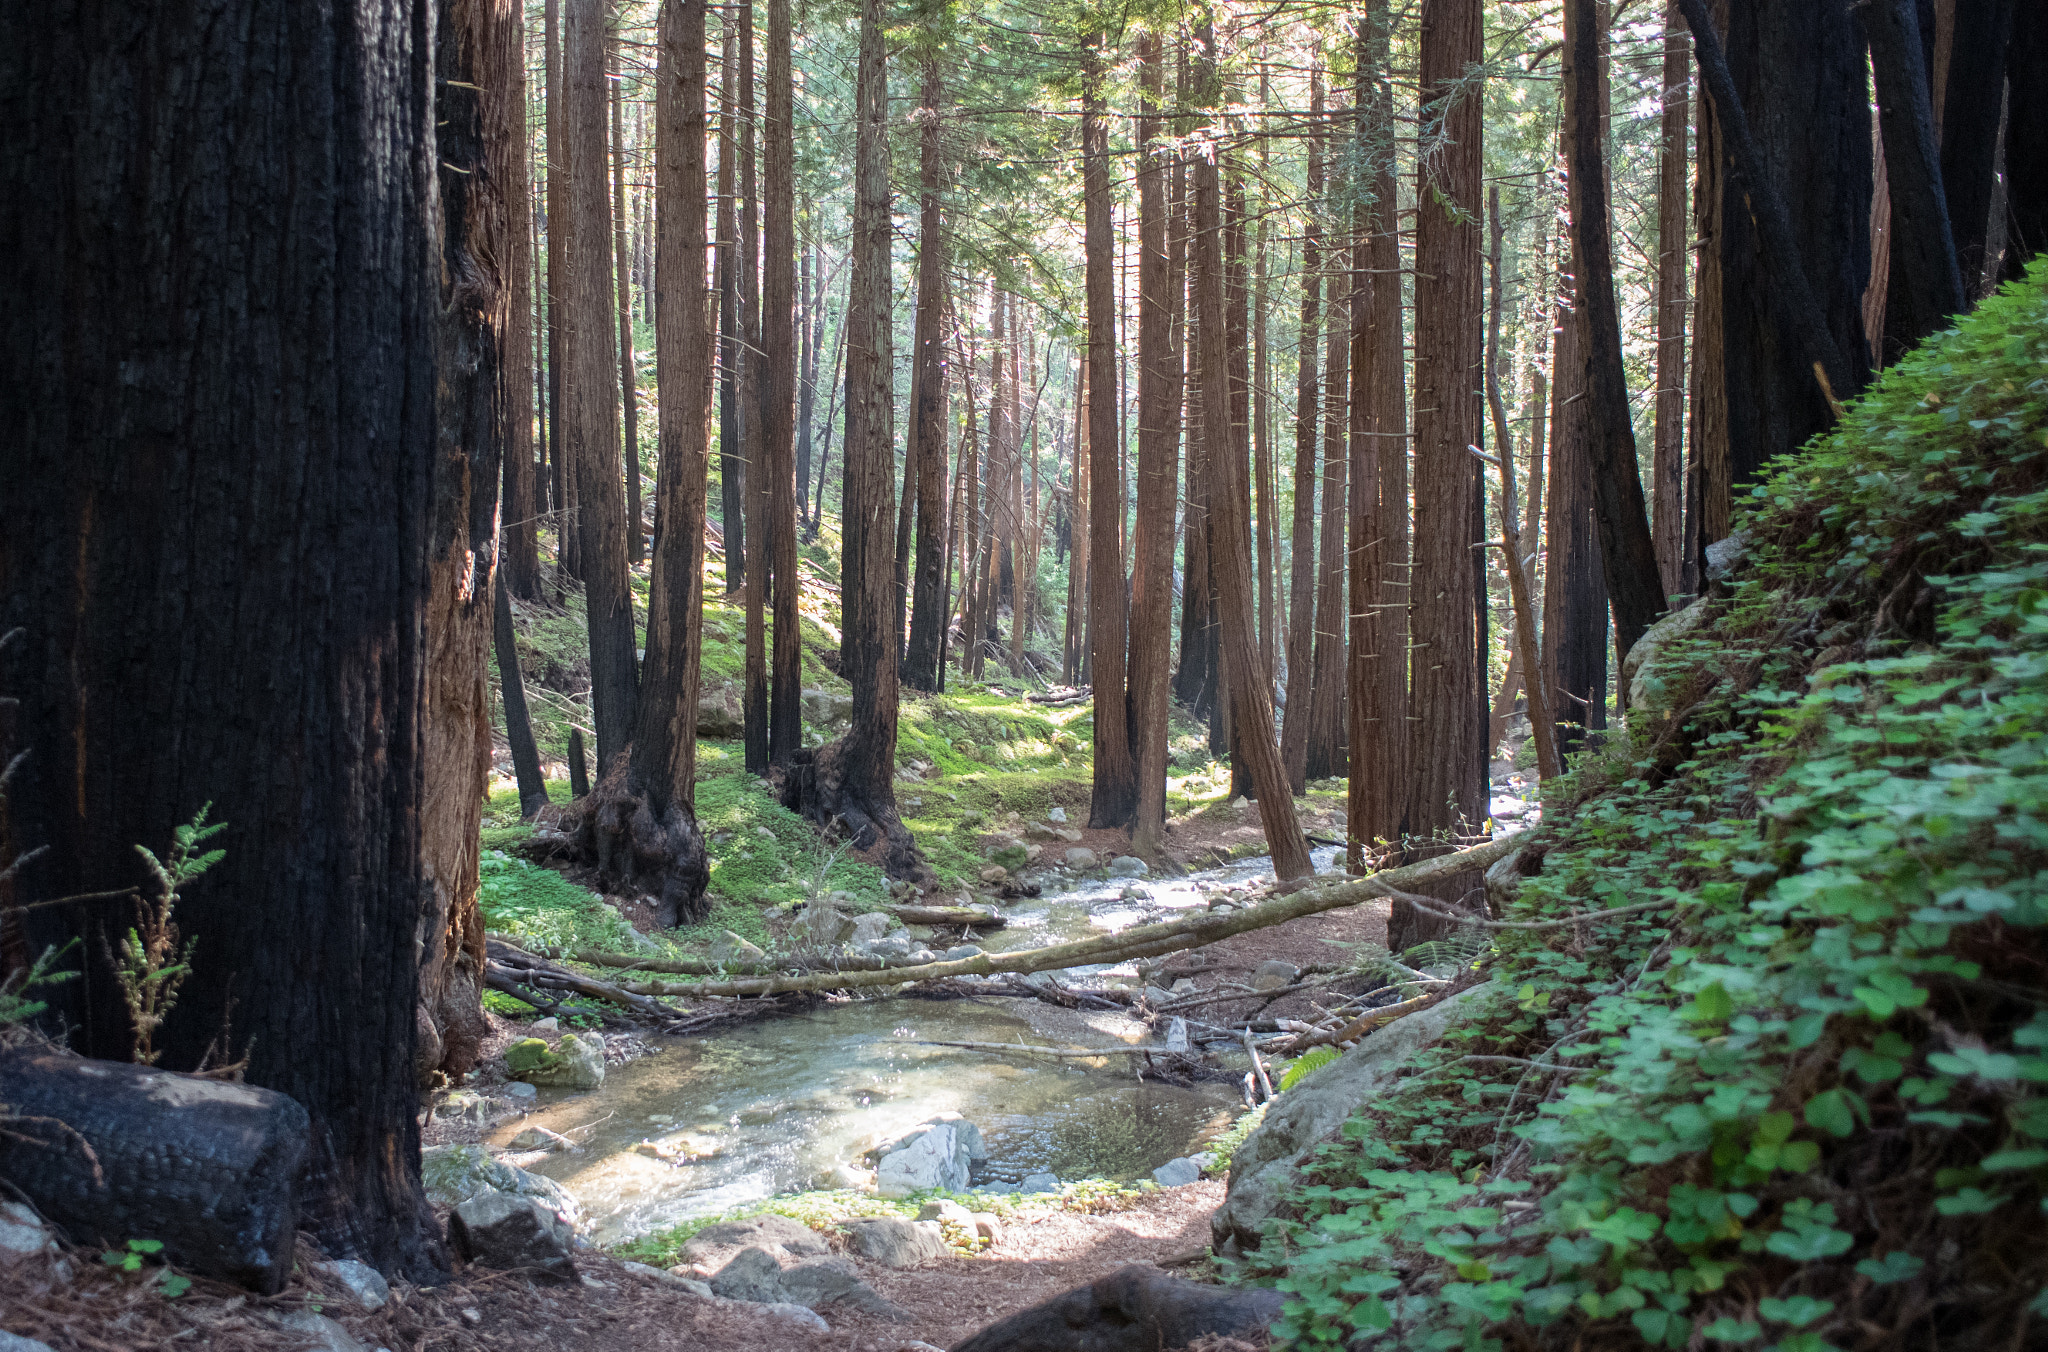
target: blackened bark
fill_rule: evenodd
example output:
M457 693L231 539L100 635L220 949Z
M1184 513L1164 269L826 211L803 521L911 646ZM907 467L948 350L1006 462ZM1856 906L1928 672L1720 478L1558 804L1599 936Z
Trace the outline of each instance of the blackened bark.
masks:
M1484 666L1473 587L1473 520L1479 508L1480 464L1468 451L1482 436L1478 380L1483 354L1479 221L1482 214L1480 89L1467 86L1468 72L1483 56L1480 0L1425 0L1420 13L1423 148L1417 197L1414 564L1411 595L1415 652L1412 704L1416 741L1411 753L1406 849L1413 852L1443 849L1447 837L1484 820L1486 758L1483 737ZM1399 951L1442 933L1446 926L1397 901L1389 921L1389 946ZM1461 877L1444 885L1455 896L1472 884Z
M1161 39L1154 33L1139 38L1141 113L1137 124L1139 213L1139 416L1129 664L1131 728L1138 788L1131 845L1139 855L1155 854L1164 844L1172 607L1172 551L1177 499L1179 429L1182 379L1177 278L1169 242L1169 153L1158 146L1164 78Z
M1352 325L1354 392L1351 408L1350 543L1350 700L1347 865L1358 872L1374 842L1399 840L1404 812L1408 733L1406 715L1409 503L1401 262L1396 211L1395 132L1391 95L1390 22L1387 0L1369 0L1355 38L1357 82L1356 113L1364 189L1356 209Z
M800 644L794 460L796 377L794 146L790 0L769 0L764 137L763 267L760 459L764 552L773 584L773 641L769 722L769 761L784 765L801 742Z
M1122 555L1123 487L1119 455L1117 341L1113 280L1114 246L1110 213L1108 139L1103 88L1103 34L1084 38L1084 79L1082 120L1088 385L1088 418L1091 448L1089 593L1088 598L1093 700L1093 770L1089 822L1094 829L1129 826L1136 808L1137 786L1127 700L1127 597Z
M2040 0L1955 0L1955 20L1940 118L1940 178L1965 300L1974 301L1983 293L1988 229L1999 167L1996 154L2007 64L2006 53L2015 24L2041 26ZM1886 141L1887 162L1892 157L1890 137ZM1894 240L1894 267L1898 259L1898 245ZM2019 176L2008 171L2008 185Z
M1603 30L1593 0L1566 0L1563 91L1573 252L1578 272L1578 303L1584 319L1589 464L1603 567L1620 651L1625 653L1666 608L1637 459L1614 286L1607 181L1602 151L1603 67L1599 53Z
M1560 757L1582 746L1588 730L1605 729L1609 608L1592 501L1591 468L1587 450L1583 311L1575 304L1575 287L1568 279L1559 300L1553 337L1552 444L1545 537L1547 542L1542 631L1545 688L1551 694Z
M1884 362L1888 365L1964 307L1964 284L1945 200L1922 33L1914 0L1873 0L1863 10L1877 95L1889 205L1888 274L1883 331Z
M531 819L549 800L523 688L523 676L518 662L510 594L501 568L494 610L493 644L505 714L507 736L514 766L522 819Z
M1731 0L1725 45L1701 0L1677 0L1686 17L1714 112L1717 146L1723 157L1719 258L1728 430L1727 483L1707 486L1717 498L1749 481L1763 464L1833 423L1833 404L1859 390L1869 374L1861 305L1869 267L1870 141L1863 47L1855 20L1844 6L1773 6L1754 0Z
M2005 131L2005 177L2008 211L2008 235L2000 280L2016 278L2024 264L2048 248L2048 9L2031 4L2015 16L2007 63L2008 113Z
M945 494L946 345L942 325L945 308L945 270L940 193L941 181L940 106L943 94L936 54L927 59L920 137L920 229L911 430L905 475L915 477L917 498L915 557L904 679L912 688L931 692L939 687L941 639L946 620L943 593Z
M0 306L0 415L11 430L7 493L21 505L0 537L0 632L26 631L0 654L0 688L17 697L25 760L8 797L5 834L22 850L51 847L16 879L22 902L144 882L134 845L159 848L208 801L226 859L183 890L177 921L198 943L192 979L156 1041L168 1067L191 1067L233 1014L231 1048L249 1053L248 1081L298 1099L313 1122L301 1220L330 1251L429 1282L448 1262L420 1187L415 1062L425 796L426 632L437 449L434 8L422 0L352 0L328 10L257 0L235 25L180 7L21 8L0 51ZM131 1031L111 974L89 961L83 977L52 992L79 1052L126 1057ZM99 933L110 912L73 905L29 912L31 948ZM76 97L85 70L102 82L88 101Z

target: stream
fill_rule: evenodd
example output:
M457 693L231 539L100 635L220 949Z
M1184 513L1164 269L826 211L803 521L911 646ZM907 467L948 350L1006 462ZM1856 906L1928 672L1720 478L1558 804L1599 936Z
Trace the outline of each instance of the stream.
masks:
M1062 1178L1138 1179L1223 1132L1243 1108L1236 1085L1223 1081L1183 1088L1135 1079L1126 1057L1066 1060L921 1045L932 1040L1104 1046L1148 1041L1146 1027L1118 1011L1071 1011L1016 997L934 999L892 994L840 1001L703 1037L651 1039L659 1051L611 1070L601 1088L585 1094L543 1089L534 1113L493 1133L500 1148L525 1127L539 1126L570 1136L582 1149L516 1162L564 1183L582 1203L593 1242L612 1245L670 1225L795 1190L857 1186L864 1153L942 1112L957 1112L981 1128L991 1157L976 1169L976 1184L999 1189L1042 1171ZM1005 908L1008 926L979 941L992 952L1117 932L1199 907L1272 871L1269 856L1171 879L1092 879ZM1132 965L1067 968L1062 979L1137 980ZM691 1160L678 1164L635 1151L643 1141L683 1151ZM1336 849L1313 851L1318 871L1330 869Z

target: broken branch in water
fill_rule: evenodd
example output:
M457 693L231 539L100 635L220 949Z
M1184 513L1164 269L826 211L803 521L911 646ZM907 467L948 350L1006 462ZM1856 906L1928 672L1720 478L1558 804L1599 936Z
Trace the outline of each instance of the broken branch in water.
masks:
M1524 839L1520 832L1465 850L1359 878L1330 879L1220 916L1176 918L1112 935L1037 948L879 970L848 970L674 983L652 982L621 983L619 989L638 995L689 998L765 995L900 985L961 976L1042 971L1085 965L1103 965L1161 955L1210 944L1233 935L1398 894L1402 885L1426 884L1463 871L1484 867L1511 853Z
M1057 1058L1092 1059L1131 1054L1150 1055L1168 1054L1160 1047L1149 1045L1129 1045L1112 1048L1086 1049L1063 1049L1031 1044L976 1041L955 1041L917 1040L908 1044L996 1052L1022 1053Z

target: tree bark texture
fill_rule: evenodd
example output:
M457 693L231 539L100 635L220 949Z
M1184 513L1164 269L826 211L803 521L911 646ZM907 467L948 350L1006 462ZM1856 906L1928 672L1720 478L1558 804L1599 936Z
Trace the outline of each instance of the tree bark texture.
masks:
M422 909L430 605L438 492L436 154L432 5L358 0L332 10L256 2L234 26L184 8L21 9L0 54L0 300L11 320L0 340L0 413L12 430L8 492L35 506L0 535L0 632L26 631L0 654L0 687L17 698L25 752L4 830L23 848L50 847L16 879L22 902L144 882L135 844L163 845L208 802L227 857L184 890L177 921L198 942L193 977L157 1040L167 1067L190 1067L225 1029L231 1056L247 1051L249 1082L296 1098L312 1119L300 1222L330 1250L426 1281L447 1263L420 1185L415 1067ZM52 992L79 1052L119 1060L132 1035L112 974L89 958L83 977ZM99 934L124 916L76 904L28 913L30 946ZM89 101L74 97L84 71L100 86Z
M937 56L927 59L920 137L920 229L911 429L906 471L916 482L917 516L909 631L903 680L913 688L932 692L939 687L939 652L945 620L943 592L945 505L945 427L947 367L943 321L946 307L944 246L940 195L942 170L940 106L943 95Z
M1340 249L1330 261L1331 294L1325 318L1326 336L1323 433L1323 491L1328 508L1321 513L1313 637L1313 682L1304 772L1307 779L1322 779L1345 773L1346 654L1348 596L1345 530L1349 514L1340 506L1348 501L1349 317L1343 282L1347 272Z
M1177 280L1169 240L1170 162L1177 156L1159 145L1164 78L1161 38L1149 33L1139 39L1141 110L1137 125L1139 216L1139 417L1129 663L1131 730L1138 789L1131 844L1140 856L1155 856L1164 843L1173 586L1172 556L1177 500L1182 374Z
M572 577L581 577L580 526L575 513L577 479L563 439L564 379L563 315L567 305L565 250L569 228L568 178L563 168L565 127L563 119L566 85L562 55L561 10L564 0L544 0L545 150L548 166L544 197L546 227L547 401L551 411L551 501L557 529L558 568Z
M1089 824L1093 829L1129 826L1136 806L1137 785L1126 690L1127 597L1122 553L1123 483L1117 448L1119 393L1107 129L1100 63L1102 34L1086 38L1082 121L1086 292L1089 387L1088 419L1091 445L1089 607L1093 703L1093 771Z
M509 747L514 766L522 819L530 819L549 802L523 687L523 676L518 660L510 595L502 567L497 579L493 626L493 648L499 675Z
M1285 648L1286 678L1281 745L1291 789L1297 794L1304 793L1314 670L1316 472L1321 394L1315 336L1321 332L1321 210L1323 190L1322 135L1308 137L1304 190L1305 214L1301 270L1301 303L1296 382L1295 449L1289 597L1290 609ZM1320 66L1311 70L1310 120L1320 128L1325 97ZM1325 512L1335 506L1326 500Z
M1862 9L1878 102L1889 217L1887 236L1888 268L1882 337L1885 364L1889 364L1964 308L1965 292L1942 183L1940 153L1927 74L1926 48L1914 0L1874 0Z
M1690 251L1687 202L1687 180L1691 50L1675 6L1667 10L1664 35L1658 193L1658 250L1656 284L1656 383L1651 486L1652 525L1662 596L1669 597L1689 591L1684 568L1683 489L1683 447L1686 410L1685 377Z
M1409 492L1405 352L1390 55L1391 21L1386 0L1369 0L1356 35L1356 113L1364 191L1355 210L1352 363L1355 389L1351 410L1349 667L1350 699L1347 865L1354 871L1364 868L1366 851L1375 841L1399 841L1406 804L1407 749Z
M611 77L608 81L610 110L612 214L619 337L619 373L623 413L623 479L625 490L626 553L629 563L637 565L644 561L639 447L637 371L633 347L632 260L628 230L629 215L625 184L625 142L623 104L623 66L618 48L618 33L613 31L611 45Z
M1721 238L1726 155L1703 80L1695 97L1695 179L1692 232L1696 247L1688 401L1688 452L1686 468L1683 561L1686 591L1695 593L1703 583L1704 548L1728 534L1730 463L1724 336ZM1725 31L1727 0L1710 0L1709 21Z
M1479 223L1482 211L1480 91L1465 86L1469 70L1483 58L1481 5L1475 0L1424 0L1420 15L1423 148L1417 197L1415 399L1415 547L1411 597L1414 652L1412 704L1416 740L1411 752L1407 849L1410 855L1441 848L1440 837L1476 827L1485 816L1484 659L1474 595L1473 524L1480 493L1479 463L1468 450L1481 439L1480 383L1483 351ZM1447 925L1396 901L1390 921L1388 946L1399 951L1444 932ZM1453 897L1477 882L1461 879L1451 882Z
M1217 475L1212 503L1219 620L1228 657L1226 668L1238 742L1259 808L1277 879L1285 880L1314 873L1307 844L1299 825L1274 734L1270 673L1264 670L1256 642L1250 525L1251 496L1244 456L1234 454L1226 437L1209 439ZM1203 345L1205 376L1224 377L1228 369L1228 328L1225 316L1225 246L1218 165L1204 158L1194 166L1196 210L1196 292L1199 297L1198 341ZM1226 378L1204 378L1204 428L1228 428L1231 391ZM1216 38L1206 21L1198 32L1202 83L1212 98L1216 88Z
M739 374L741 489L742 519L751 554L743 585L743 651L742 688L744 765L750 773L765 774L769 766L769 687L766 620L771 563L768 557L765 474L764 401L776 375L764 370L759 177L757 151L759 125L755 71L754 0L738 3L738 261L737 312L742 352Z
M1713 110L1721 169L1719 299L1728 450L1725 481L1706 484L1708 515L1720 515L1731 491L1750 482L1764 463L1833 424L1832 402L1854 394L1868 378L1868 349L1862 329L1862 301L1869 269L1868 215L1872 181L1864 55L1858 22L1844 6L1764 4L1759 0L1730 0L1725 44L1701 0L1677 0L1686 17Z
M1584 322L1587 446L1596 521L1618 652L1625 653L1666 607L1636 455L1613 274L1611 224L1603 147L1604 69L1599 54L1604 31L1593 0L1565 0L1563 92L1571 225L1579 307Z
M2039 0L1956 0L1954 25L1939 124L1940 180L1965 299L1972 302L1983 294L1988 230L1999 168L1996 155L2009 42L2016 23L2041 27ZM2020 173L2007 172L2008 184L2027 173L2008 153L2007 162ZM1891 159L1891 141L1886 139L1887 161ZM1895 267L1898 246L1894 240Z
M655 329L659 451L655 481L655 532L651 562L646 655L630 758L606 785L589 822L601 875L656 899L657 919L667 926L702 919L708 868L694 811L695 719L700 682L703 545L706 512L713 335L705 278L706 3L702 0L685 0L662 7L657 33Z
M763 557L772 581L773 639L769 720L769 762L783 766L801 743L801 664L794 458L797 353L794 125L791 0L768 0L764 141L763 260L761 323L760 435L761 513L765 521Z
M566 0L564 12L564 154L560 169L567 181L568 216L565 245L566 299L562 323L565 451L576 478L592 676L592 711L600 779L631 740L636 690L636 638L627 568L619 431L613 395L617 373L609 198L606 169L605 7L601 0Z
M501 374L505 430L499 568L508 586L523 600L536 600L540 594L535 451L535 250L532 229L524 15L522 4L504 3L490 6L484 77L486 117L485 137L501 176L498 189L505 214L500 242L505 306Z
M913 878L922 872L911 837L896 813L893 779L898 713L898 634L893 631L893 424L890 313L890 196L885 32L883 0L861 0L856 81L856 139L844 454L843 661L852 689L851 728L841 740L818 750L794 753L783 800L820 825L839 819L857 849L878 851L877 861L894 878Z
M740 371L747 358L739 304L740 270L736 168L739 157L739 21L734 7L721 13L721 87L717 175L716 260L719 294L719 449L721 524L726 596L739 596L744 585L746 533L744 496L743 419L752 415L743 408L740 395Z
M2026 263L2048 248L2048 14L2039 5L2028 5L2015 15L2007 62L2008 112L2005 134L2005 177L2008 212L2007 242L2000 281L2015 278Z
M1552 443L1546 528L1547 547L1543 631L1545 688L1551 693L1560 755L1580 747L1588 731L1606 728L1609 607L1593 505L1585 391L1585 365L1580 355L1586 342L1585 323L1574 285L1560 296L1553 339Z

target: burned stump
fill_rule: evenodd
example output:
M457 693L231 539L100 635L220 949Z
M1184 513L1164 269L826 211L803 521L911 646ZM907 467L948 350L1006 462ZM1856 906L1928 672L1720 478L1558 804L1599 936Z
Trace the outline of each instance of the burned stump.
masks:
M1146 1266L1133 1263L1087 1286L1079 1287L988 1326L954 1347L953 1352L1146 1352L1182 1348L1207 1335L1234 1335L1263 1330L1277 1317L1286 1297L1273 1290L1220 1288L1172 1277Z

